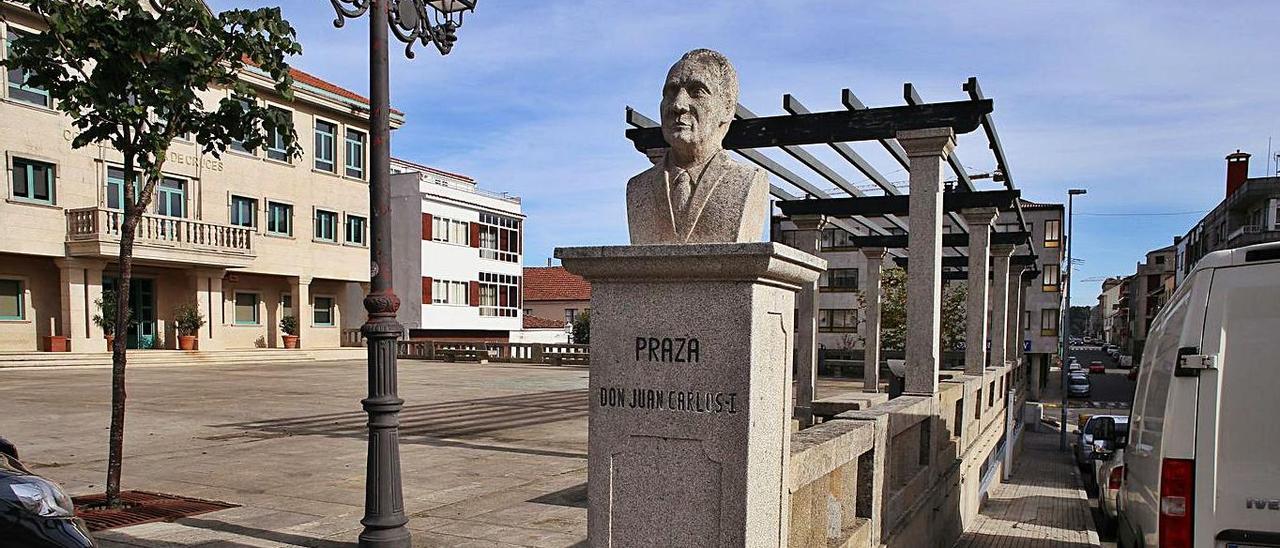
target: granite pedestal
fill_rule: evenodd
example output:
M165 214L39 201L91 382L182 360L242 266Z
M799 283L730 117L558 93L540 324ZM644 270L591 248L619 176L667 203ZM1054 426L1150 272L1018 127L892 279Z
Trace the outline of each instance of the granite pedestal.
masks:
M785 527L788 520L785 471L789 454L790 390L794 329L795 291L816 279L826 261L773 242L559 248L555 251L565 268L592 283L592 361L590 376L588 498L588 527L591 546L779 546L785 543Z

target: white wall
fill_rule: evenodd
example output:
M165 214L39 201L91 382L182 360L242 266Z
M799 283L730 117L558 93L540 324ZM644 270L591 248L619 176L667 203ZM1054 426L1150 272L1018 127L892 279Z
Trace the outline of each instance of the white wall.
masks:
M564 344L569 343L569 337L568 333L561 329L529 329L514 331L510 332L510 342L515 343L532 343L555 344Z

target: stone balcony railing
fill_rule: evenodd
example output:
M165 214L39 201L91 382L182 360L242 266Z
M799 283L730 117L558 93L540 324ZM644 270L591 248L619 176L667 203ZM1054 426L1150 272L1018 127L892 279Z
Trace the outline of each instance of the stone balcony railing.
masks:
M1255 244L1280 240L1280 229L1275 229L1262 225L1246 225L1238 228L1226 237L1227 246L1232 248Z
M135 257L167 261L220 266L246 266L255 256L252 228L219 224L196 220L143 214L136 228ZM123 212L99 207L91 207L66 210L68 254L82 256L117 256L124 217Z

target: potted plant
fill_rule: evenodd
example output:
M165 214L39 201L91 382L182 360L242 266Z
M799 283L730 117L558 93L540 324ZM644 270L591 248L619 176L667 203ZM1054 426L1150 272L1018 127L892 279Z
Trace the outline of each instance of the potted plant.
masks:
M174 325L179 335L179 350L197 350L197 335L199 331L206 323L196 304L188 302L177 306L174 311Z
M66 336L53 334L57 331L57 323L55 319L51 318L50 325L50 334L42 338L43 343L42 348L44 352L69 352L69 338Z
M299 347L298 324L297 317L290 315L286 315L281 318L279 327L283 334L282 338L286 349L295 349Z
M93 323L103 330L105 338L107 342L107 351L113 350L113 343L116 330L115 322L117 306L115 291L105 291L102 297L95 300L95 304L100 312L92 317ZM131 311L126 311L126 324L132 320L131 315Z

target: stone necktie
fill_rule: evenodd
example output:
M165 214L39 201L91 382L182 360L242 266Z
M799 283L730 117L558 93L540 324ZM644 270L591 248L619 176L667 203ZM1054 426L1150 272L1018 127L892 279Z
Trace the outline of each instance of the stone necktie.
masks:
M692 181L688 172L680 169L678 174L672 182L670 192L670 197L674 212L684 212L692 192Z

